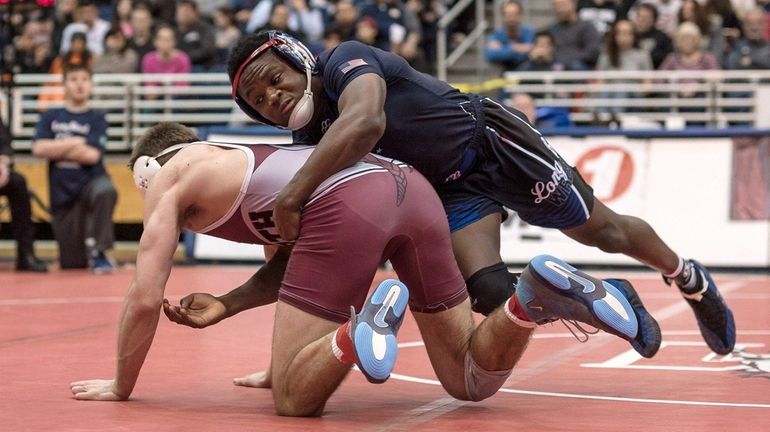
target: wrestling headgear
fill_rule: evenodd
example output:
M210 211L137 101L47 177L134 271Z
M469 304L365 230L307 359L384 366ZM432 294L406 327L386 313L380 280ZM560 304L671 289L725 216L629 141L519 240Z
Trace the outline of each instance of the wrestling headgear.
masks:
M311 78L316 65L315 59L309 50L299 41L290 35L277 31L268 31L268 41L256 48L244 61L239 67L232 80L232 97L241 110L251 118L259 122L285 129L296 130L305 126L312 118L314 109L313 96L311 89ZM261 115L243 98L239 95L238 90L241 74L248 65L268 48L286 60L296 69L301 72L305 72L307 79L307 83L303 98L296 103L290 116L287 127L277 125Z
M150 181L157 173L161 168L161 166L157 159L165 155L191 145L191 143L183 143L170 146L155 156L142 155L135 162L133 166L133 177L135 185L140 195L144 198L147 189Z

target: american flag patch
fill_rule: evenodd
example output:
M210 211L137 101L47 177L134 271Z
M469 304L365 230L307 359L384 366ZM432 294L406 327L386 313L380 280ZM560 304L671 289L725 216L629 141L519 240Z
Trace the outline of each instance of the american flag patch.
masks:
M340 68L341 72L344 74L360 66L366 65L369 64L364 61L365 60L358 58L360 59L355 59L347 62L341 65Z

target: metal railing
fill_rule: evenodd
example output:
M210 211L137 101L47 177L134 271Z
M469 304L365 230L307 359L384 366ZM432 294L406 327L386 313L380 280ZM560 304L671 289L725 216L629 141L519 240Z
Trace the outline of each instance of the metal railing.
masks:
M235 105L231 98L230 85L226 74L218 73L200 74L96 74L93 79L94 83L93 96L89 107L105 112L108 125L108 150L128 150L132 144L147 128L161 121L176 121L192 127L219 125L240 125L251 122ZM41 111L63 106L63 89L60 83L62 77L45 74L16 75L12 97L13 111L11 129L14 139L14 148L27 150L30 146Z
M539 107L565 107L575 125L591 125L597 118L612 113L621 120L637 120L636 126L658 127L674 116L681 118L686 125L724 126L737 124L767 127L767 119L760 119L760 103L769 104L770 100L761 101L759 88L770 88L770 71L698 71L590 72L545 72L507 73L504 77L508 83L504 89L510 93L528 93L535 96ZM108 150L125 151L149 127L161 121L177 121L192 127L225 126L240 126L252 122L231 102L229 82L225 74L171 74L165 75L123 74L108 74L94 75L94 95L90 107L105 111L108 124ZM0 95L0 105L12 102L13 113L11 127L15 149L29 149L42 110L63 105L60 77L48 75L17 75L10 102Z
M460 0L438 21L437 42L437 77L442 80L447 80L447 71L475 42L476 50L477 74L480 80L486 67L486 63L484 57L484 39L488 26L485 16L485 4L484 0ZM475 4L476 24L474 28L452 52L448 54L448 28L455 21L458 16L468 8L471 4Z
M572 72L508 72L503 77L510 83L503 89L511 96L517 93L527 93L535 97L538 107L558 107L567 109L573 123L577 125L588 125L612 115L634 127L654 128L664 125L674 117L682 120L684 126L704 126L721 127L736 125L758 126L757 109L760 103L770 103L759 99L759 88L770 86L770 71L652 71L624 72L596 71Z

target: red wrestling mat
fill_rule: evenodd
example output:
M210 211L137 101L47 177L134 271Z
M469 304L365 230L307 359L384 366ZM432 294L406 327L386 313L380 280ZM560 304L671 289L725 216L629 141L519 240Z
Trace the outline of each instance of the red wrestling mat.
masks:
M368 384L360 373L353 372L327 404L326 415L319 420L275 417L270 391L232 386L232 378L266 368L269 360L273 307L267 307L242 314L207 330L195 330L175 325L163 317L131 402L80 402L71 397L69 381L114 377L117 321L122 299L133 273L128 269L109 276L94 276L85 272L57 272L44 276L0 272L0 370L3 376L0 397L0 431L147 430L263 430L380 431L384 430L533 431L555 430L596 431L755 431L770 430L770 280L765 276L717 276L717 282L737 317L739 352L728 356L712 355L700 337L688 306L653 273L638 273L633 280L648 308L657 317L664 332L664 345L654 360L640 359L623 340L598 334L582 345L559 323L538 330L526 354L501 392L481 403L460 402L448 397L435 380L412 318L408 316L399 336L403 346L392 379L380 386ZM193 291L224 292L246 280L255 269L228 267L175 268L166 294L173 300ZM381 273L376 282L391 274Z

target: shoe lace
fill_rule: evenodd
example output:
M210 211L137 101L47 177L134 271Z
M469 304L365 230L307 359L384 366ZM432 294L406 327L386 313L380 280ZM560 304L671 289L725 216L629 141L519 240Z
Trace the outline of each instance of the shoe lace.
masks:
M581 326L579 322L575 320L559 319L559 320L572 334L578 342L583 343L587 342L590 336L596 334L601 330L597 329L590 331L585 328ZM573 331L573 329L568 323L575 327ZM582 336L578 334L579 332Z

